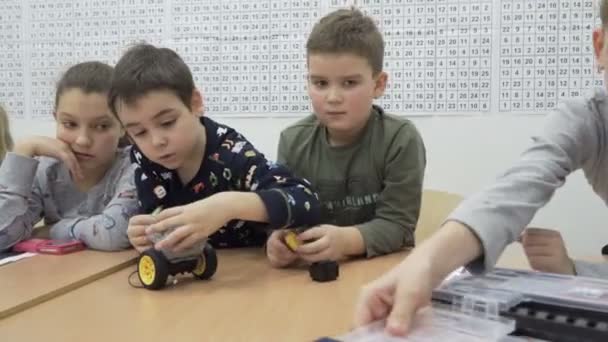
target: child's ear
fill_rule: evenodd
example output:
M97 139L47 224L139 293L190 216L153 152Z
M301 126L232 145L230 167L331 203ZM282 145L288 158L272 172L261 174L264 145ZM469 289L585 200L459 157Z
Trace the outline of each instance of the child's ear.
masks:
M198 89L194 88L192 95L191 104L192 113L196 115L197 116L203 116L204 114L204 103L203 98L201 93Z
M378 98L382 96L386 88L386 86L388 79L388 75L386 72L382 71L375 77L374 98Z
M605 32L603 27L599 27L594 30L592 36L594 52L598 66L598 72L608 61L605 60L605 54L602 52L606 49Z

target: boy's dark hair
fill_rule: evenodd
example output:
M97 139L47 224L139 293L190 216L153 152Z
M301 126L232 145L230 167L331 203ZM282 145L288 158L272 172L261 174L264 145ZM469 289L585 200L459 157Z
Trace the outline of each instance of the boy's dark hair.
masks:
M71 66L62 76L56 85L55 108L56 109L61 95L68 89L76 88L82 90L85 94L94 93L106 93L110 90L113 68L110 66L104 63L96 61L88 61Z
M601 22L604 27L607 27L608 25L608 0L601 0L600 5L600 16Z
M175 93L190 110L193 90L195 89L192 73L188 67L177 53L167 48L160 48L147 44L138 44L128 49L115 66L114 76L108 98L110 110L117 115L116 105L118 101L130 105L151 91L158 90L169 90Z
M372 18L365 15L360 11L354 8L349 9L339 9L323 17L313 28L306 45L307 55L318 53L351 53L366 59L372 68L374 75L382 71L383 66L384 48L384 42L382 36Z

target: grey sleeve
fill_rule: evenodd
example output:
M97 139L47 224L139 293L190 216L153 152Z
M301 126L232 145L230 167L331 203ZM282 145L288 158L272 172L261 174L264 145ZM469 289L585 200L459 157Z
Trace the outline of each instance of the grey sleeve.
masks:
M280 164L287 166L289 168L288 162L287 159L287 153L288 149L287 142L284 136L284 132L281 132L279 140L277 155L277 163Z
M483 247L483 256L468 265L469 271L476 273L483 272L492 268L506 246L515 240L530 222L537 211L551 199L555 190L563 185L567 176L579 168L592 156L597 154L599 139L597 116L592 102L581 100L563 103L547 117L542 133L532 138L533 143L521 156L517 162L496 180L493 185L463 201L447 219L457 221L469 227L479 239Z
M128 248L130 244L126 233L128 225L129 218L138 212L138 204L134 182L134 173L135 165L128 165L123 171L114 181L117 182L112 198L101 214L90 216L84 216L65 219L61 220L54 224L51 230L51 238L63 240L70 239L77 239L83 242L90 248L99 250L112 251Z
M42 192L36 178L36 173L38 165L38 160L8 152L0 168L0 251L8 250L17 243L30 237L34 226L41 219L42 209Z
M367 222L356 225L364 240L366 248L366 256L371 257L394 252L404 247L414 247L414 233L420 211L423 182L426 163L426 151L423 140L416 128L412 125L400 130L389 148L388 157L384 166L385 174L383 181L383 189L379 195L376 207L374 218Z
M590 262L578 260L574 260L574 264L576 275L580 276L589 277L608 279L608 262Z

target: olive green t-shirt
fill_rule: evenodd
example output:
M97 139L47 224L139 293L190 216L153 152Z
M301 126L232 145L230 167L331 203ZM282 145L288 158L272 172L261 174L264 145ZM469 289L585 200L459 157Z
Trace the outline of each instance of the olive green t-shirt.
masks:
M423 179L426 162L424 143L414 124L409 120L384 113L381 108L374 106L367 124L359 140L350 146L332 147L329 143L326 129L318 121L314 115L310 115L282 131L278 151L278 161L287 166L299 177L308 179L319 196L322 204L322 223L340 226L356 226L362 234L366 247L368 257L394 252L405 246L414 246L414 231L418 218L420 209Z

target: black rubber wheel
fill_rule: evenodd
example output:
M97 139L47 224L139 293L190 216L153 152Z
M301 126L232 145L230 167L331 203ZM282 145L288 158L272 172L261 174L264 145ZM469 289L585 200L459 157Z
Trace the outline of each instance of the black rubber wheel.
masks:
M206 244L201 255L198 258L197 263L192 273L199 279L206 280L211 278L215 273L217 269L218 260L217 259L217 255L214 248L210 244Z
M138 275L141 282L146 289L156 290L163 288L166 284L169 274L169 264L167 259L163 253L153 248L150 248L142 253L139 257L137 265Z

